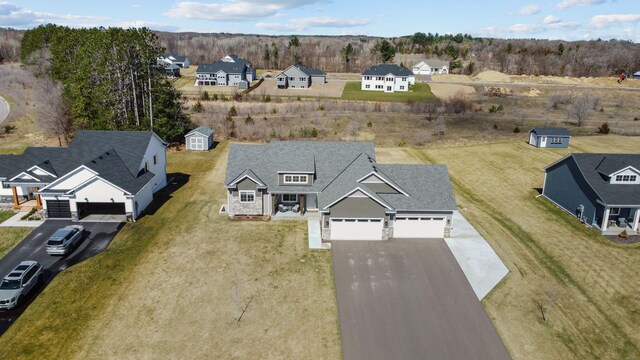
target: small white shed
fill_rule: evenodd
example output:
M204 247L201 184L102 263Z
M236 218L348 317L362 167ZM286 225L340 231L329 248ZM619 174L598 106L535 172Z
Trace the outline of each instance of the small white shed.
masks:
M208 127L202 126L192 130L185 135L185 142L187 150L196 150L205 151L210 149L213 145L213 139L214 133L212 129Z

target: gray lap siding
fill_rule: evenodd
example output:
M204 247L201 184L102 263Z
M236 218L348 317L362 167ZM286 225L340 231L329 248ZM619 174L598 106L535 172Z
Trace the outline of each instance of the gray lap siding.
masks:
M572 158L568 158L547 170L545 183L543 191L543 195L573 215L578 217L578 207L583 204L584 208L583 215L586 219L587 225L601 222L604 207L596 202L597 196L581 175L579 168Z

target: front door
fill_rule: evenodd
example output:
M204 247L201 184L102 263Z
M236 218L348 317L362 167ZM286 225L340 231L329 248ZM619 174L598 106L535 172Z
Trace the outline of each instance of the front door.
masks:
M540 147L546 147L547 138L546 136L542 136L540 139Z

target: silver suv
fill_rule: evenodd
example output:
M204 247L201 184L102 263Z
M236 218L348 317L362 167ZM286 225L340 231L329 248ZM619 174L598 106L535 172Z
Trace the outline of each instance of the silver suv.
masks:
M73 251L74 248L78 245L82 238L84 231L84 227L79 225L69 225L56 231L48 240L46 244L46 252L50 255L65 255Z
M23 304L26 297L33 289L37 284L43 282L43 268L37 261L23 261L3 279L0 285L0 309L11 309Z

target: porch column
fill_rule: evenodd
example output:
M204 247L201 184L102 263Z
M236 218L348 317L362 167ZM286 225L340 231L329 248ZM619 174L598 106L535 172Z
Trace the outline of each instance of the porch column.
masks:
M35 187L34 189L34 193L36 193L36 207L39 211L40 210L43 208L42 204L42 200L40 194L38 193L39 189L39 187Z
M17 188L15 185L13 188L12 186L13 198L13 208L15 209L19 209L20 207L17 190Z
M303 215L305 214L306 202L306 196L303 194L299 195L300 201L301 214Z
M609 217L610 212L610 208L606 207L605 210L603 218L603 223L601 228L603 232L607 230Z
M635 231L638 231L638 229L640 218L640 208L637 208L635 212L633 224L633 228L631 228Z

